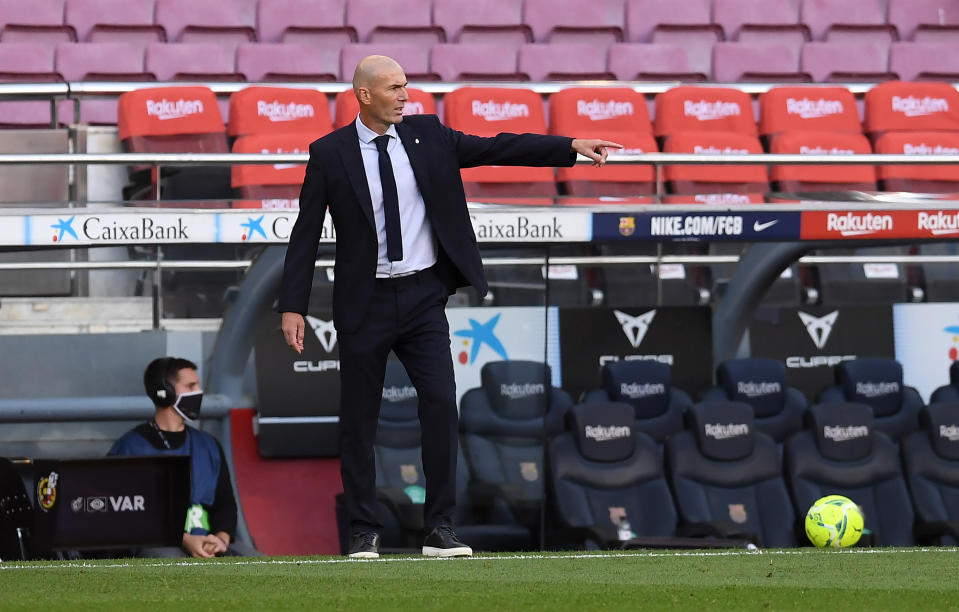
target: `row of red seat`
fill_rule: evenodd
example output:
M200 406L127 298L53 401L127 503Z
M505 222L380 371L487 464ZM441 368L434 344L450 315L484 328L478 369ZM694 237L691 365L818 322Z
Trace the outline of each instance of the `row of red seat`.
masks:
M959 92L947 84L892 82L876 86L866 94L866 125L861 124L852 93L843 88L774 88L760 97L761 121L756 125L750 95L735 89L683 86L657 95L655 121L650 121L644 96L628 88L571 88L551 95L548 126L540 95L528 89L462 87L444 97L444 122L452 128L486 137L504 131L603 137L623 143L626 153L650 152L744 154L765 152L760 135L771 152L839 155L857 153L959 154ZM118 131L128 150L144 152L200 151L227 152L227 137L235 138L234 152L305 152L310 141L334 129L324 94L312 90L250 87L231 96L229 125L225 133L214 93L202 87L140 89L120 96ZM959 182L951 166L879 166L819 166L702 166L666 166L663 177L673 194L731 193L764 193L775 180L781 190L875 188L877 179L893 190L943 190L943 183ZM471 197L556 196L556 180L572 195L634 195L654 192L654 176L652 166L617 164L599 170L584 166L554 171L545 168L495 167L464 169L463 177ZM302 179L303 167L243 166L234 167L233 184L246 197L291 197ZM336 128L355 119L358 106L350 90L336 96ZM436 113L435 99L422 91L411 90L407 113Z

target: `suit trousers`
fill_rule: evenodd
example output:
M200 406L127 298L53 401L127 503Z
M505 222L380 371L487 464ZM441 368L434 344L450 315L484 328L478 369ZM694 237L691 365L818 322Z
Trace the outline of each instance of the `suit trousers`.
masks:
M450 522L455 503L455 481L458 446L458 418L448 322L444 313L449 293L433 267L410 276L388 279L377 279L364 323L353 333L338 333L341 388L340 433L342 483L352 532L379 531L382 526L377 510L374 446L387 360L391 349L404 365L418 394L418 414L421 426L422 456L426 490L423 520L428 532L435 526Z

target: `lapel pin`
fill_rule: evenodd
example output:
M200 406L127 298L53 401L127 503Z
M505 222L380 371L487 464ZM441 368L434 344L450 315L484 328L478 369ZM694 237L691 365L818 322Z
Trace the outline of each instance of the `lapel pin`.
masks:
M414 138L414 143L417 144L421 143L420 142L418 138L416 138L415 140Z

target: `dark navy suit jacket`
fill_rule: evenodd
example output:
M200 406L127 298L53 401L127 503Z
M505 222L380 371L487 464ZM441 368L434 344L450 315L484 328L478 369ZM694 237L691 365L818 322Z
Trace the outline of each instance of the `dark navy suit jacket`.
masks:
M328 206L336 232L336 249L333 306L334 324L339 332L355 332L363 322L373 290L377 260L377 243L371 199L354 122L313 142L299 201L300 211L290 237L277 311L306 314L320 235ZM571 150L571 138L533 134L500 134L489 139L465 134L442 125L435 115L406 116L396 127L407 154L426 207L426 213L438 243L437 271L451 293L461 286L471 285L483 296L488 289L467 206L460 168L488 165L573 166L576 156Z

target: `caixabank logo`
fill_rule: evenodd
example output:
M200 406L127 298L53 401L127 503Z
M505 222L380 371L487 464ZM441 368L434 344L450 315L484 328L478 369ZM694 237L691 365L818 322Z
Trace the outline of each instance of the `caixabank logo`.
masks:
M212 226L211 220L200 219L174 213L156 214L105 214L97 214L52 216L38 215L27 223L27 244L51 244L69 246L92 244L101 244L193 242L199 239L213 241L213 232L202 233L203 226Z
M219 230L219 237L218 242L237 243L284 243L288 241L298 215L298 209L276 209L259 211L227 212L221 213L217 222ZM334 242L336 235L330 216L326 215L320 239L321 242Z
M799 309L785 308L764 313L763 318L756 318L750 323L749 332L751 356L766 357L783 362L787 370L787 384L798 388L809 397L814 397L826 386L834 383L834 369L840 363L863 356L891 357L895 354L891 307L831 308L812 307Z
M576 398L584 391L601 387L600 371L605 364L621 361L653 361L670 366L672 384L694 393L707 387L711 381L712 358L711 321L709 308L687 307L657 307L604 309L588 308L563 308L559 312L560 345L563 387Z

